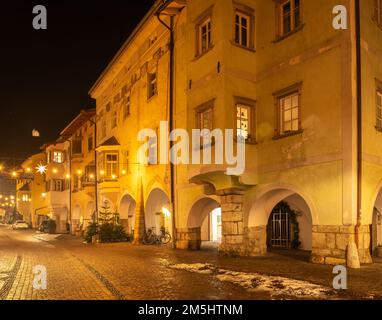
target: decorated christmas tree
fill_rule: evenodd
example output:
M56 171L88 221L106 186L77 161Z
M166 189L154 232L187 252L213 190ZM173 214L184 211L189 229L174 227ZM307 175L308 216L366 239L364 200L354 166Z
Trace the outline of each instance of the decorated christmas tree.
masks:
M106 224L110 224L114 222L114 215L111 211L110 206L108 203L109 202L104 202L104 203L99 213L99 224L102 225Z

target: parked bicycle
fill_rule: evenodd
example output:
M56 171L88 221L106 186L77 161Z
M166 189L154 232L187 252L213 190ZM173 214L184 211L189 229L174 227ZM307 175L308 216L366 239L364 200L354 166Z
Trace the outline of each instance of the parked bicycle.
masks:
M155 228L149 228L143 238L143 243L148 245L161 244L168 244L172 239L171 235L162 228L161 231L161 232L158 236L155 232Z

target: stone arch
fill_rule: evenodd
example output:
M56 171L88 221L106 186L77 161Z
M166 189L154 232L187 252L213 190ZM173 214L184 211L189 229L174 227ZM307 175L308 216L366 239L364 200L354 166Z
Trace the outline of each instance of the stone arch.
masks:
M193 230L197 237L200 238L201 243L209 243L210 248L213 242L219 243L222 234L221 211L222 210L216 211L221 208L220 202L217 198L213 197L202 196L193 203L189 212L187 223L188 230ZM216 220L216 213L220 218L220 225ZM219 239L214 238L215 234L219 234Z
M124 225L124 227L129 234L132 234L135 227L135 216L136 202L133 198L129 193L125 193L121 198L119 204L119 208L120 222L123 227Z
M171 217L165 215L162 209L167 207L168 213L170 208L170 201L168 196L165 191L159 188L152 189L147 198L145 208L145 223L146 229L150 228L154 228L156 233L160 232L161 227L165 227L171 234Z
M288 204L291 209L298 211L302 215L297 218L300 226L300 233L301 249L308 251L312 251L312 233L313 225L319 224L318 223L317 215L309 198L294 187L289 185L282 185L270 185L262 188L253 199L251 207L248 214L247 221L248 228L251 238L251 235L261 243L261 248L257 248L262 253L267 250L267 246L266 239L268 230L267 229L268 223L273 210L279 203L284 202Z
M378 186L377 190L373 199L374 200L371 213L367 213L372 216L371 217L372 220L370 224L371 224L371 246L370 250L372 254L376 254L377 248L382 246L382 181Z
M190 210L188 215L187 226L189 228L194 228L201 227L202 224L206 217L215 209L219 208L221 203L217 200L211 197L201 197L193 203Z

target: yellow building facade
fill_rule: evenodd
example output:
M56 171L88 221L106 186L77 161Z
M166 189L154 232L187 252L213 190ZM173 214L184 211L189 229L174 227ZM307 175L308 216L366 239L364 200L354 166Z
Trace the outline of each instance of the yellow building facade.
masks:
M220 252L248 256L264 255L269 249L287 249L296 248L312 252L311 261L318 263L344 263L349 244L356 243L361 263L369 263L374 249L382 244L382 155L380 145L382 126L382 0L363 0L358 11L356 0L343 0L348 27L338 30L333 26L335 0L171 0L157 1L111 62L90 91L97 104L96 110L81 113L61 134L71 146L70 166L71 194L69 217L73 231L82 231L103 206L119 214L121 223L139 243L147 229L154 229L157 234L163 228L173 235L175 247L183 249L201 249L203 241L218 241ZM232 163L196 164L185 162L173 166L160 161L168 156L167 151L180 137L170 145L168 129L160 125L165 120L175 129L185 129L191 138L193 129L228 129L245 139L245 171L241 174L226 174ZM213 161L218 159L218 143L191 145L189 151L201 150L202 154L211 152ZM149 156L160 163L144 164L139 160L139 152L146 141ZM149 129L152 136L138 139L141 129Z

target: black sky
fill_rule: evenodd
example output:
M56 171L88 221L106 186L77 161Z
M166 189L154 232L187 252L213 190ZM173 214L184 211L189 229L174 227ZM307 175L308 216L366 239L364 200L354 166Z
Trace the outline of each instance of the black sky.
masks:
M40 1L17 0L1 3L0 30L0 157L12 157L22 159L38 151L41 144L56 139L61 130L80 110L96 106L88 95L88 91L106 66L154 2L154 0L68 0ZM48 12L48 30L35 31L32 26L33 15L32 10L35 5L45 5ZM31 132L34 127L41 132L41 139L32 138Z

